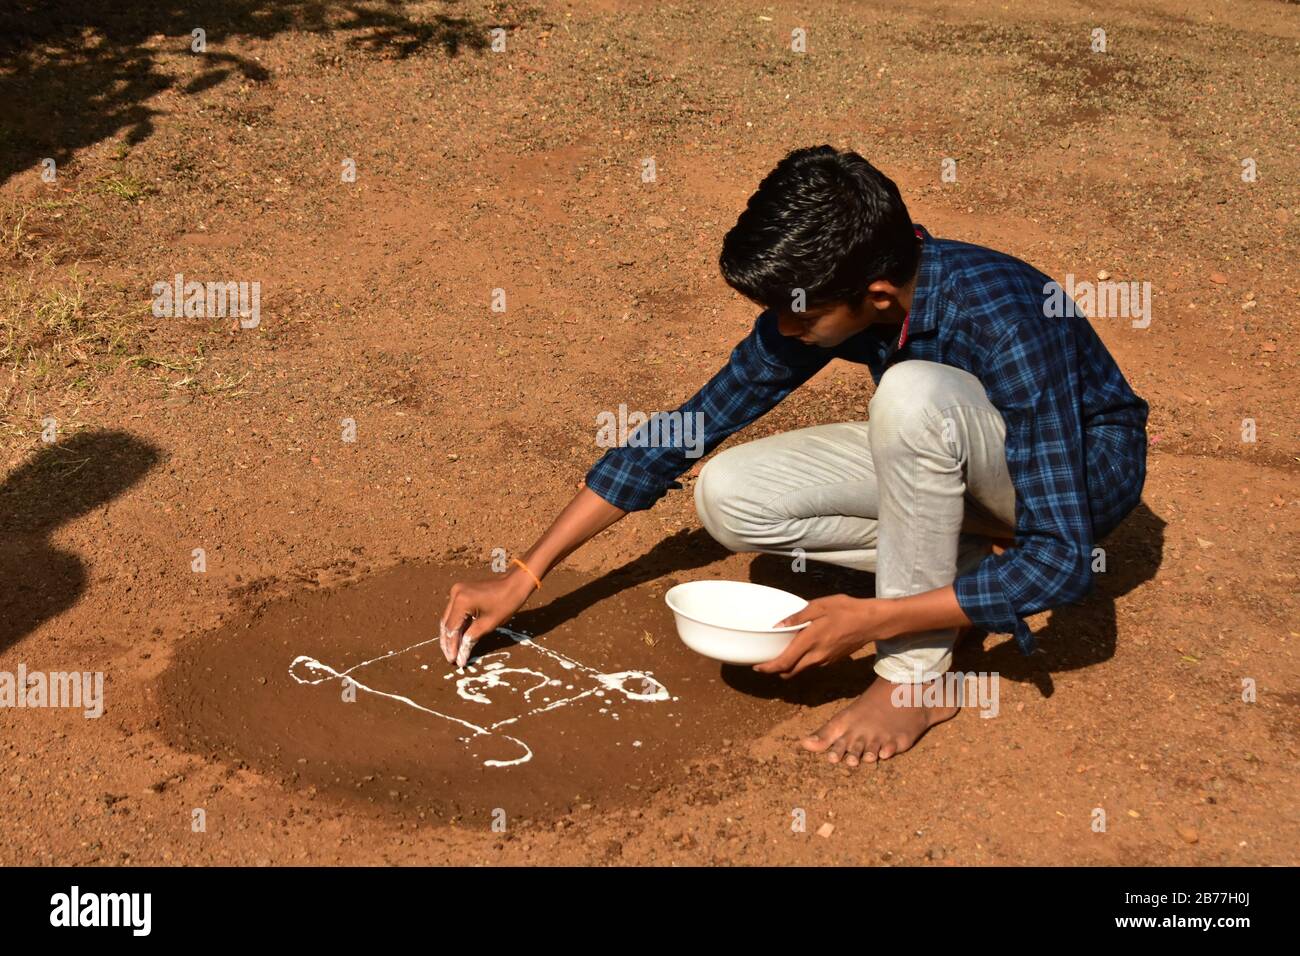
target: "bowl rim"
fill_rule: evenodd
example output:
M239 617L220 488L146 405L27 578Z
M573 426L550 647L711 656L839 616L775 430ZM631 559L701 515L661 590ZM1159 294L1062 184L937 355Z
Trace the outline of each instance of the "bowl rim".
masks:
M669 589L664 595L665 602L674 613L695 623L721 630L749 634L782 634L797 631L809 626L810 622L778 628L761 629L737 627L707 621L684 611L674 605L672 598L674 592L692 585L707 583L734 583L776 592L804 601L805 608L809 602L799 596L778 588L747 581L738 581L731 579L700 579L695 581L682 582Z

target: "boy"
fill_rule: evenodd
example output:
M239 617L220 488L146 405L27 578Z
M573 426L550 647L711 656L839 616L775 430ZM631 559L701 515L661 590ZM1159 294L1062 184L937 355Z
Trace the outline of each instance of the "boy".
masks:
M1044 308L1054 286L1046 276L1015 258L977 246L936 238L912 222L895 184L855 153L824 146L793 151L763 181L723 243L719 266L728 284L765 309L722 370L679 410L703 415L705 453L773 407L835 357L866 364L877 384L866 422L827 423L730 448L705 464L694 487L697 512L711 535L732 550L792 554L876 573L876 599L838 595L815 600L784 623L809 622L782 656L755 669L789 678L810 666L840 661L873 642L879 679L802 745L852 766L901 753L957 707L895 706L894 686L942 679L960 628L1012 633L1025 654L1034 647L1025 616L1083 598L1090 591L1092 549L1139 501L1145 477L1147 404L1133 392L1085 317ZM584 486L533 548L494 581L455 585L441 623L445 655L463 666L474 641L511 617L555 564L629 511L650 508L691 464L683 447L634 447L631 441L606 453L589 472ZM1014 537L1014 547L994 553L991 541Z

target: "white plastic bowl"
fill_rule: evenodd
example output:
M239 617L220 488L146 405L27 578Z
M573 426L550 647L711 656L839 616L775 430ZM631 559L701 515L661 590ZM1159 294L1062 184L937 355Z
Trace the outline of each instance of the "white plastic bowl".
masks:
M778 589L748 582L721 580L702 580L676 585L665 594L665 601L674 614L679 636L689 648L707 657L733 664L755 664L773 660L784 651L804 624L777 629L772 625L806 606L808 602L797 596Z

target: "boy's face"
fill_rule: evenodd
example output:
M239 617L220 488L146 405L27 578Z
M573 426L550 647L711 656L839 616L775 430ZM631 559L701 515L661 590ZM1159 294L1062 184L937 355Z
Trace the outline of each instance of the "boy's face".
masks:
M910 304L909 286L899 288L883 279L872 283L859 305L855 307L845 303L837 303L811 307L799 314L785 309L779 313L778 328L782 335L798 338L802 342L824 348L833 348L877 322L901 322Z
M780 313L778 320L778 328L782 335L798 338L802 342L824 348L833 348L864 329L872 322L871 317L865 314L865 301L862 307L855 309L843 303L812 307L801 313L785 310Z

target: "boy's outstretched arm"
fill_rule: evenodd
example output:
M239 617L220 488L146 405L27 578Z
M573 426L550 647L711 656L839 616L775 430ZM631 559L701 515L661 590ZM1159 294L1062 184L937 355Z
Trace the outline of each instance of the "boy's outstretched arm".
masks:
M535 580L523 569L513 563L507 572L490 580L452 585L448 604L440 621L441 644L446 659L464 667L474 642L507 621L525 602L536 587ZM520 559L540 579L554 566L592 537L620 520L627 512L611 504L584 486L561 512L549 528Z
M730 435L760 417L830 361L833 351L804 344L780 334L777 313L768 309L759 316L750 334L735 347L727 364L675 412L701 422L704 430L692 452L706 455ZM585 487L574 497L539 541L521 559L539 579L559 561L629 512L651 508L695 461L683 443L656 444L629 440L625 446L610 449L588 472ZM522 606L536 586L531 576L514 564L509 571L488 581L454 585L441 621L443 650L448 659L463 667L476 640L504 623ZM636 432L648 429L649 421Z

